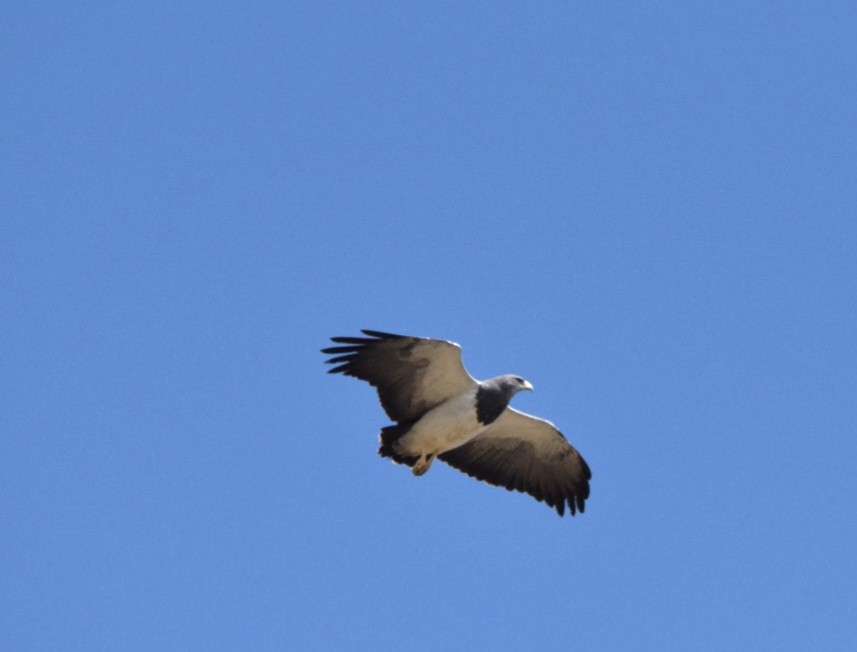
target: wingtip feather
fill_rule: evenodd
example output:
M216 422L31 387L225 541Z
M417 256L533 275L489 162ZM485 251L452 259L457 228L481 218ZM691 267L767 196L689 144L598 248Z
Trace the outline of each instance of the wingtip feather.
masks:
M374 341L366 338L355 337L351 336L336 336L330 338L332 342L343 344L360 345L364 345L370 343Z
M370 337L381 339L402 339L408 336L367 329L361 329L362 333Z

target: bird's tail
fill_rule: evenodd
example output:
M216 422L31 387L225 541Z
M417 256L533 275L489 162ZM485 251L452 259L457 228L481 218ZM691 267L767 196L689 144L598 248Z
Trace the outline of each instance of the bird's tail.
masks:
M420 458L416 456L404 456L399 454L394 447L394 443L407 433L414 424L410 422L393 425L382 428L380 435L380 439L381 445L377 453L383 457L388 457L398 464L405 464L411 468Z

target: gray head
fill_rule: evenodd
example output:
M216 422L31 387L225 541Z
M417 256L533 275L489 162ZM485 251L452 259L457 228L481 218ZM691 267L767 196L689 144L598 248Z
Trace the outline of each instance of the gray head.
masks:
M512 375L503 375L481 382L476 395L476 406L477 418L480 423L487 425L496 420L505 409L512 397L520 391L525 390L533 391L533 387L529 382L518 376Z
M519 376L513 375L501 375L484 382L483 385L487 385L491 386L510 399L513 396L520 391L533 391L533 387L531 383Z

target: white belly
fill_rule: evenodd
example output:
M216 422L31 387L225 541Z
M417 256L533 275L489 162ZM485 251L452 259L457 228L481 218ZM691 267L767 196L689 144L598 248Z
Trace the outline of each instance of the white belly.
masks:
M476 420L475 403L475 388L459 397L450 400L436 407L424 415L396 444L396 451L403 455L420 456L429 454L436 455L457 448L476 436L485 427Z

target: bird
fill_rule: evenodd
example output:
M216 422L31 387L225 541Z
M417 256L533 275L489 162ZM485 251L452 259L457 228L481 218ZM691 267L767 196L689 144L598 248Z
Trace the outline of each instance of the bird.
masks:
M591 471L587 463L553 423L511 408L508 403L519 391L533 391L533 384L519 376L507 374L480 381L473 378L463 366L460 345L450 341L363 329L361 337L331 337L331 341L338 345L322 349L322 353L333 356L325 361L335 365L328 373L350 376L367 382L376 389L382 407L394 424L381 428L379 455L409 467L415 476L424 476L436 458L476 479L496 486L525 493L555 509L559 515L583 513L590 490Z

